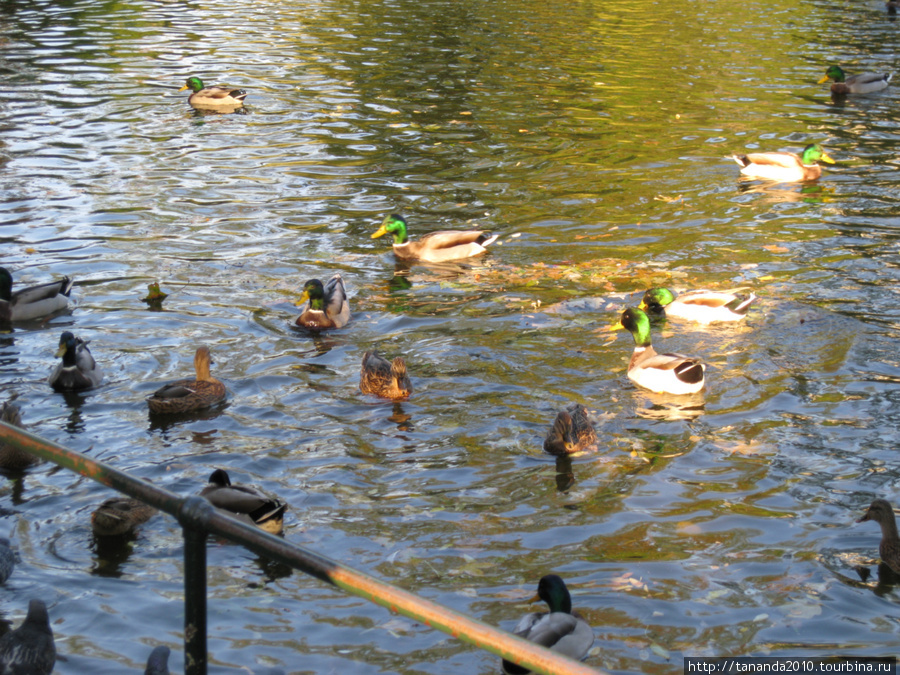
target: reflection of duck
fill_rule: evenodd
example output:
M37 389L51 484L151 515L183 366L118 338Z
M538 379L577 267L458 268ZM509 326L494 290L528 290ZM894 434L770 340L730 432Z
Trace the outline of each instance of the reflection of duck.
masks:
M895 574L900 574L900 541L894 512L889 502L883 499L876 499L871 504L865 514L856 521L857 523L871 520L877 522L881 528L882 537L879 547L879 553L883 563L889 567Z
M306 282L299 303L307 302L299 317L295 320L295 324L313 331L318 331L335 328L341 328L350 321L350 308L344 284L340 274L335 274L324 286L319 279L313 279Z
M102 373L87 346L88 342L76 337L70 332L66 331L60 336L59 348L55 355L62 358L62 362L55 367L48 380L52 388L56 391L71 391L91 388L99 385L102 379Z
M563 580L558 575L546 575L540 579L537 595L531 601L543 600L548 604L550 612L528 614L520 620L514 630L515 634L537 644L576 660L582 659L587 653L594 641L593 630L586 620L572 610L571 596ZM532 671L504 659L502 665L503 672L512 675L523 675Z
M7 443L0 442L0 468L10 470L23 470L40 461L38 457ZM24 428L21 417L19 407L10 402L4 402L0 411L0 420L13 426Z
M50 675L55 664L56 654L52 631L49 622L49 617L45 603L37 599L31 599L26 619L18 628L7 633L0 637L0 673L12 675Z
M754 153L743 155L733 155L732 158L742 167L740 173L748 177L783 182L798 182L818 179L821 175L822 169L816 162L820 160L829 163L834 163L833 159L825 153L821 146L817 144L808 144L800 156L793 153L783 152Z
M224 400L227 393L225 384L210 375L210 354L208 346L202 345L195 352L194 362L196 378L179 380L163 386L146 399L151 413L162 414L183 413L208 408Z
M91 519L92 531L97 536L119 536L134 532L136 527L150 519L156 512L155 508L136 499L121 497L113 497L103 502L92 514Z
M168 659L170 655L170 648L162 645L154 648L148 658L144 675L170 675L168 664Z
M243 105L243 100L248 94L241 89L217 86L204 87L203 81L199 77L194 76L187 78L185 85L178 92L191 88L192 92L187 101L193 106L200 107L237 107Z
M638 308L628 308L622 314L619 326L631 332L636 344L627 371L628 377L639 385L655 392L674 394L689 394L699 392L705 384L705 365L697 358L671 353L658 354L651 345L650 322L645 312Z
M0 324L16 321L26 321L46 316L67 306L73 282L66 276L59 280L12 291L13 281L11 274L7 269L0 267Z
M254 488L232 484L226 471L217 468L209 478L209 484L200 492L200 496L204 497L216 507L237 516L241 520L254 524L266 531L275 534L281 534L283 530L283 518L287 505L269 497Z
M702 323L739 321L745 318L750 306L757 297L754 293L740 294L730 291L709 291L703 290L689 291L675 296L668 288L652 288L645 292L639 308L645 310L648 314L675 317Z
M574 404L566 410L559 412L550 431L544 441L543 447L546 452L556 455L566 455L595 449L597 440L595 430L585 407L580 404Z
M830 65L825 74L817 83L822 84L830 79L834 81L831 85L831 92L839 95L856 94L865 94L879 91L887 87L894 73L881 73L863 72L848 77L841 67L836 65Z
M412 393L412 386L403 357L397 356L390 362L380 356L375 351L371 350L364 353L361 366L360 385L361 392L395 400L406 398Z
M427 234L416 241L409 241L407 234L407 223L400 214L391 214L385 218L378 230L370 236L377 238L390 233L394 236L393 251L399 259L415 259L431 262L441 262L464 259L486 253L486 247L499 238L483 231L441 231Z

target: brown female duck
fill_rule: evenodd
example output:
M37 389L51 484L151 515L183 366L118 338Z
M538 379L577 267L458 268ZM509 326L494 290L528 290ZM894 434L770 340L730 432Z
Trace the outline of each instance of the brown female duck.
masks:
M209 348L203 344L196 351L194 361L196 375L195 379L184 379L165 385L153 393L147 400L151 413L166 414L190 412L210 407L224 400L226 396L226 388L224 384L210 375L210 355Z
M865 514L856 521L857 523L871 520L877 522L881 528L882 537L879 547L879 552L883 563L887 565L894 573L900 575L900 541L894 512L889 502L883 499L876 499L871 504Z
M158 510L138 500L124 497L113 497L103 502L93 513L91 517L92 530L94 535L103 537L110 536L119 536L131 533L139 526L151 518Z
M411 382L407 372L406 365L402 357L396 356L391 363L380 356L374 351L366 351L362 360L360 382L359 386L362 393L371 394L395 400L408 398L413 390Z
M287 505L267 496L255 488L232 484L226 470L216 469L210 477L208 485L200 492L200 496L205 498L214 506L233 515L239 519L255 525L268 532L279 535L283 533L283 518Z
M6 443L0 442L0 468L15 471L23 470L39 462L39 457ZM0 420L13 426L24 428L21 417L19 407L10 402L4 402L0 411Z
M597 438L595 430L585 407L579 404L574 404L566 410L559 412L550 431L544 441L543 447L546 452L556 455L567 455L596 449Z

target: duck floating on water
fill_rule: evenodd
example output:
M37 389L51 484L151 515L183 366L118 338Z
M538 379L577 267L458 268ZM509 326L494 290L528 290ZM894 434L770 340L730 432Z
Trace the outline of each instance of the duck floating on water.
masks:
M582 404L573 404L565 410L559 412L550 431L544 441L543 448L546 452L556 455L567 455L596 449L597 438L595 429L589 417L587 409Z
M208 408L226 399L227 391L224 383L210 375L211 356L208 346L202 345L196 349L194 360L195 378L187 378L167 384L155 391L147 400L150 411L155 414L168 414L185 413Z
M33 286L13 291L13 281L11 273L5 268L0 267L0 325L7 324L17 321L26 321L44 317L67 307L73 283L69 277L65 276L61 280Z
M324 286L319 279L312 279L306 282L299 303L307 302L294 324L316 333L323 330L342 328L350 321L350 308L344 284L340 274L335 274Z
M213 86L205 87L200 77L192 76L187 79L185 84L178 92L191 89L192 93L189 97L188 101L192 106L200 108L234 108L242 106L247 93L243 89L219 86Z
M878 523L881 529L882 537L879 547L879 552L882 562L890 568L896 575L900 575L900 536L898 532L895 514L889 502L883 499L876 499L871 504L864 515L858 519L857 523L868 521L873 521Z
M757 297L753 292L740 294L736 291L714 291L698 290L681 293L677 297L667 288L652 288L645 292L639 307L650 315L674 317L705 324L716 322L733 322L745 319L748 311Z
M413 390L404 359L398 355L390 362L371 350L365 352L362 360L360 382L359 386L362 393L371 394L390 399L396 400L408 398Z
M214 506L235 516L239 519L255 525L268 532L275 534L283 534L283 518L287 505L271 498L254 488L232 484L226 470L216 469L210 477L208 485L200 492L200 496L206 498Z
M740 173L746 177L782 182L799 182L816 180L821 177L822 169L816 162L820 160L833 165L834 160L826 154L823 148L817 144L809 144L804 149L801 155L785 152L776 152L741 154L731 155L741 168Z
M64 331L60 337L59 346L56 356L62 358L62 362L56 366L48 379L50 385L56 391L75 391L88 389L98 386L102 380L103 375L88 347L88 342L76 337L70 331Z
M414 241L409 240L407 232L407 223L400 214L391 214L385 218L380 227L371 237L377 238L389 233L394 237L393 250L397 258L408 260L419 260L437 263L464 259L485 253L488 246L497 240L498 236L481 230L461 231L439 231L424 235L421 239Z
M848 76L839 65L830 65L825 74L817 83L822 84L830 80L834 80L830 87L833 94L843 96L849 94L866 94L876 92L886 88L891 81L893 73L889 72L882 73L864 72Z

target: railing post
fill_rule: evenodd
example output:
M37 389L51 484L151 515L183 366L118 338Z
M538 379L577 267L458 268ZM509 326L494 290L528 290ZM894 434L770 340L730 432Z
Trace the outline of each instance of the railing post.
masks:
M180 511L179 518L183 528L184 543L185 623L184 641L185 645L185 675L206 675L208 658L207 643L207 574L206 549L208 532L201 524L213 509L209 502L199 497L191 497L186 499Z

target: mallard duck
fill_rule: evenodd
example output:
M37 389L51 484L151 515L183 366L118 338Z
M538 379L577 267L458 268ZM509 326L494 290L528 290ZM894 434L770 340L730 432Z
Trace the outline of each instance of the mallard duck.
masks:
M4 675L51 675L56 659L56 651L48 613L45 603L37 599L31 599L27 615L21 626L0 637L0 672Z
M396 256L401 259L413 260L417 259L429 262L441 262L464 259L485 253L488 246L499 237L480 230L466 231L441 231L428 234L416 241L408 241L407 224L404 218L398 214L391 214L385 218L380 227L371 237L377 238L389 233L394 237L393 250Z
M546 452L556 455L566 455L595 449L597 440L595 429L584 406L579 404L573 404L558 414L550 431L544 441L543 447Z
M360 382L359 386L362 393L371 394L390 399L404 399L409 397L413 390L411 382L407 372L406 365L402 357L398 356L389 362L374 351L366 351L362 360Z
M674 394L690 394L698 392L704 387L705 381L704 375L705 365L697 358L671 353L658 354L651 345L649 318L645 312L638 308L628 308L622 314L618 328L623 328L631 332L636 344L627 371L628 377L637 384L654 392Z
M14 570L16 562L16 555L9 540L4 537L0 537L0 583L5 583Z
M131 533L140 525L147 521L157 512L155 508L136 499L121 497L113 497L103 502L92 514L91 519L92 530L95 536L119 536Z
M879 548L879 552L882 562L890 568L895 574L900 575L900 541L894 512L889 502L883 499L876 499L871 504L865 514L856 521L857 523L867 521L875 521L880 525L882 536Z
M0 469L18 471L23 470L39 462L40 458L16 447L7 443L0 442ZM0 410L0 420L13 426L24 428L19 407L10 402L4 402Z
M146 399L151 413L160 414L185 413L210 407L224 400L227 393L225 385L219 380L211 376L210 371L211 358L208 346L202 345L195 351L194 364L196 377L179 380L163 386Z
M16 321L25 321L43 317L67 307L73 281L66 276L56 281L12 291L13 281L11 274L7 269L0 267L0 324L6 324Z
M170 648L163 646L157 646L151 653L148 659L144 675L171 675L168 666L168 661L170 654Z
M536 596L529 601L543 600L549 606L550 612L528 614L520 620L514 630L515 634L537 644L576 660L584 658L594 641L593 629L582 616L572 610L571 596L564 582L559 576L551 574L541 578ZM502 663L503 672L509 675L524 675L532 671L504 659Z
M825 74L817 83L822 84L832 79L831 92L839 95L872 93L886 88L891 80L893 73L889 72L883 73L864 72L848 77L841 67L836 65L830 65Z
M60 336L59 348L55 355L62 358L62 362L55 367L48 380L52 388L56 391L70 391L88 389L99 385L102 380L102 373L87 346L89 342L75 337L71 332L67 331Z
M318 331L343 327L350 321L350 310L347 296L343 281L340 274L335 274L324 286L320 280L312 279L306 282L298 304L308 302L294 323L311 331Z
M643 297L639 308L652 315L675 317L706 324L714 322L732 322L744 319L751 305L757 297L754 293L741 294L731 291L711 291L701 290L689 291L676 296L667 288L653 288L646 291Z
M283 534L283 518L287 505L268 497L257 489L232 484L226 471L217 468L209 478L209 484L199 493L216 507L233 515L244 521L255 525L268 532L275 534Z
M247 93L241 89L234 89L229 87L215 86L205 87L200 77L193 76L186 79L186 83L178 92L191 89L193 93L189 97L188 102L194 107L212 107L217 108L242 106Z
M745 155L732 155L733 159L742 167L740 173L748 177L781 182L798 182L815 180L819 178L822 172L821 167L816 162L820 160L829 163L834 163L833 159L825 153L822 147L817 144L809 144L804 148L801 157L793 153L781 152L753 153Z

